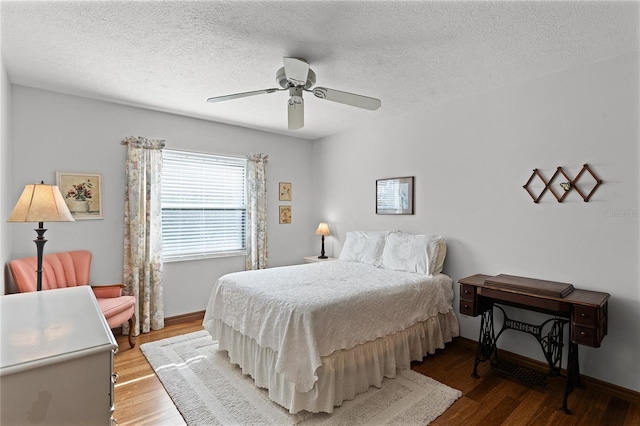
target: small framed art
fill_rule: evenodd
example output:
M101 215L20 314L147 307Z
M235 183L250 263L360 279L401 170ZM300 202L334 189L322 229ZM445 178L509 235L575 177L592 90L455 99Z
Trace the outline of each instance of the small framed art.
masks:
M290 224L292 219L291 206L289 205L282 205L284 206L279 206L279 223L282 224Z
M376 214L389 214L412 215L414 211L413 207L414 189L414 177L401 177L395 178L380 179L376 180Z
M292 184L287 182L280 182L279 185L279 200L282 201L291 201L292 197Z
M102 175L97 173L78 173L56 172L56 182L74 219L78 220L91 219L103 219L102 186Z

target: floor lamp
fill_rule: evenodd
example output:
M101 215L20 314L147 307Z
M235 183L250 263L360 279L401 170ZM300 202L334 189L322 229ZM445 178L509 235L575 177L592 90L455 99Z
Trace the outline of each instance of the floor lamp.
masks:
M48 185L41 182L41 184L27 184L7 222L38 222L38 228L35 229L37 237L34 241L37 248L37 291L42 291L42 265L44 244L48 241L44 238L45 229L43 227L45 222L65 222L74 220L62 196L58 187L54 185Z

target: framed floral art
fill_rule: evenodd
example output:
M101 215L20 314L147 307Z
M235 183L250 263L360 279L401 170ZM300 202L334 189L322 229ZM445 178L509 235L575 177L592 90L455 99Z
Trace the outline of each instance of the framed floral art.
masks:
M292 184L287 182L280 182L279 185L279 200L282 201L291 201L292 193Z
M289 205L283 205L279 206L279 223L282 224L290 224L292 219L291 206Z
M74 219L78 220L93 219L103 219L102 184L102 175L95 173L82 173L56 172L56 182Z

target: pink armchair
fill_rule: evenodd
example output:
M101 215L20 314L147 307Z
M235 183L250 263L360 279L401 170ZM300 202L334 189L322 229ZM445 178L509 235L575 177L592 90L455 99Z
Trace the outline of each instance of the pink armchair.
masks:
M43 256L42 273L42 290L48 290L89 284L92 253L86 250L72 251L48 254ZM96 298L110 328L114 328L128 321L129 325L129 343L132 349L135 345L133 334L135 296L122 296L123 284L101 286L91 286ZM37 265L37 260L35 256L26 258L16 259L9 262L10 270L17 287L20 292L36 291L37 281L36 273Z

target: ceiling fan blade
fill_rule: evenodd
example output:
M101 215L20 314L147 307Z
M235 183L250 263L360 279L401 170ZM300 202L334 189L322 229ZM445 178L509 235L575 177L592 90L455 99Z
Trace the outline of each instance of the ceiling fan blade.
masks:
M288 102L288 126L289 130L296 130L301 129L304 125L304 101L302 97L302 87L291 87L290 90L290 94L291 96Z
M289 130L296 130L300 129L304 127L304 103L293 103L289 102L288 107L288 126Z
M377 110L381 105L381 101L378 99L355 94L322 87L317 87L311 90L316 97L348 105L371 110Z
M266 89L253 91L234 94L216 97L207 98L207 102L215 103L218 102L246 97L255 95L273 93L277 91L285 90L286 89L269 88L271 89Z
M286 77L290 81L297 86L305 86L306 84L309 71L309 64L305 61L301 59L297 58L292 58L284 57L283 59Z

